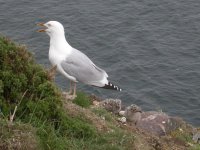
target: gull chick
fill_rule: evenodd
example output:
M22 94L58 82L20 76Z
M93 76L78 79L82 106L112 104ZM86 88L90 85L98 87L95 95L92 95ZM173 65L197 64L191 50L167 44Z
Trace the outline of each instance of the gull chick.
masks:
M72 98L76 97L76 83L80 81L81 82L86 84L103 88L116 90L121 91L119 87L112 84L107 80L108 76L106 72L102 69L95 65L85 54L69 45L70 44L66 41L64 28L62 24L57 21L50 21L46 23L38 23L38 25L44 27L43 29L38 30L38 32L45 32L49 35L50 39L49 55L49 59L53 67L56 67L56 70L70 80L70 89L69 93L74 97Z

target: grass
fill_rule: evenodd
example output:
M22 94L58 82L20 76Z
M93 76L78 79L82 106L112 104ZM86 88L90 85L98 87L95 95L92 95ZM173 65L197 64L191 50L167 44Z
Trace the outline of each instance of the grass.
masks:
M73 118L67 115L63 109L62 104L62 98L61 93L57 87L48 78L47 71L42 68L42 66L36 64L31 54L27 51L25 47L18 45L7 39L1 37L0 40L0 70L1 68L0 77L0 106L1 112L5 118L9 118L10 113L14 110L15 106L18 105L18 108L15 117L15 122L21 122L24 124L29 124L33 126L37 130L36 134L40 140L40 142L43 148L53 147L60 145L65 148L67 147L61 144L64 143L61 139L65 137L67 138L71 137L79 139L82 138L86 139L94 137L96 134L94 127L82 119L77 118ZM84 95L80 98L81 99L85 99Z
M29 124L19 123L15 123L12 125L8 125L8 124L5 120L1 118L0 121L0 149L19 149L24 150L28 149L31 150L38 149L39 147L39 143L36 134L36 130Z
M192 146L193 147L189 150L200 150L200 144L199 144Z
M86 94L82 92L78 92L77 95L77 97L73 100L73 104L74 103L80 106L86 108L90 108L88 107L92 104L89 98Z
M116 147L124 147L123 142L119 144L118 140L121 138L122 132L102 133L97 132L95 125L82 116L72 116L65 112L69 111L71 110L64 110L62 102L62 98L60 90L49 79L47 71L43 69L40 65L36 64L31 54L27 51L26 47L18 45L6 38L0 37L0 70L1 68L0 77L0 108L2 113L0 122L2 130L1 137L6 140L1 140L1 145L5 146L6 145L10 146L14 143L11 142L12 138L17 139L15 131L19 131L19 136L21 137L20 142L24 144L24 149L31 149L31 148L25 146L32 145L29 143L35 143L35 145L32 149L59 149L57 150L68 149L91 149L100 149L104 148L109 149L120 149ZM82 92L78 92L78 96L74 101L74 103L82 107L87 108L91 105L91 102L87 96L87 95ZM9 127L7 121L1 118L9 118L10 113L14 111L15 106L18 106L13 125ZM106 119L112 119L109 115ZM31 137L29 139L29 132ZM115 138L111 139L113 135Z
M109 122L112 122L114 119L113 115L109 112L102 108L93 108L92 110L95 114Z

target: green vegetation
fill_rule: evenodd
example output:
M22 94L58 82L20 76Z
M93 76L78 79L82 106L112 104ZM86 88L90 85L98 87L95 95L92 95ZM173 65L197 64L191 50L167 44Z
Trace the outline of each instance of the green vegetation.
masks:
M28 134L18 142L25 143L24 147L17 145L19 147L11 147L18 149L26 149L26 145L29 146L29 142L34 141L35 145L32 149L36 148L45 149L82 149L83 147L87 147L87 149L92 149L95 147L101 150L103 140L105 144L103 147L117 147L117 140L113 146L105 139L116 132L113 131L111 135L107 132L105 135L98 133L94 125L89 122L83 116L71 116L67 114L68 110L64 110L62 102L62 95L58 88L50 80L47 71L43 69L40 65L36 64L31 54L27 51L25 47L16 44L5 38L1 37L0 40L0 103L1 116L0 117L1 129L0 138L0 145L7 146L7 150L11 146L7 143L16 135L12 129L20 130L21 134L30 133L33 138L27 138ZM88 108L91 104L91 102L87 96L83 93L78 93L78 97L73 102L83 107ZM16 106L18 106L14 119L13 125L9 125L7 118L13 113ZM26 129L23 132L22 129ZM106 146L106 141L108 145Z
M31 54L27 51L26 47L18 45L7 39L0 36L0 118L0 149L40 150L64 150L68 149L79 150L99 150L106 149L104 150L147 149L154 149L154 145L158 143L157 140L148 140L153 138L135 130L132 127L123 125L117 122L116 117L102 108L96 108L90 107L92 103L88 96L82 92L78 92L78 96L73 102L63 99L61 91L56 86L53 82L50 81L50 76L46 70L40 65L36 64ZM185 137L176 133L176 138L184 138L184 142L191 141L191 134L189 138L187 133ZM199 148L198 144L193 146L195 150ZM14 122L10 119L13 114L14 118ZM170 145L172 142L166 141Z
M171 132L170 134L171 136L174 140L175 141L181 143L186 143L186 145L190 145L190 148L187 149L194 150L200 150L200 145L198 144L194 144L194 143L192 139L192 135L193 129L191 128L192 127L185 124L183 124L181 128L178 129Z
M78 92L77 95L77 97L73 100L73 104L74 103L80 106L86 108L90 108L88 107L92 104L90 100L86 94L82 92Z
M112 122L114 118L113 119L113 115L109 112L102 108L95 108L91 110L93 111L93 112L100 117L105 119L106 121L111 122Z
M39 148L39 145L35 130L30 124L26 124L18 122L17 122L11 126L9 126L7 122L4 120L0 119L0 136L1 134L0 141L0 148L1 150L12 149L19 149L19 148L23 150L34 150Z
M200 150L200 144L196 145L195 145L190 149L193 150Z

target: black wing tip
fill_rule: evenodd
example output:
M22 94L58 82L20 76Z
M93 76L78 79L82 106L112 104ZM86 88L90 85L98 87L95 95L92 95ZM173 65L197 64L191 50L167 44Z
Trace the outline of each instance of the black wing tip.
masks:
M109 89L113 90L122 91L122 89L115 85L109 82L107 83L109 84L105 84L105 86L101 88Z

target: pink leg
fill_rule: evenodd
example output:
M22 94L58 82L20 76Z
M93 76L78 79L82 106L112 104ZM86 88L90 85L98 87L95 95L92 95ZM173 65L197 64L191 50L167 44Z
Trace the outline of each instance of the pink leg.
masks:
M74 86L73 92L73 96L76 97L76 82L73 82Z
M71 80L70 81L70 87L68 92L68 89L66 93L68 93L70 95L74 94L73 93L73 87L72 89L73 85L73 84Z

